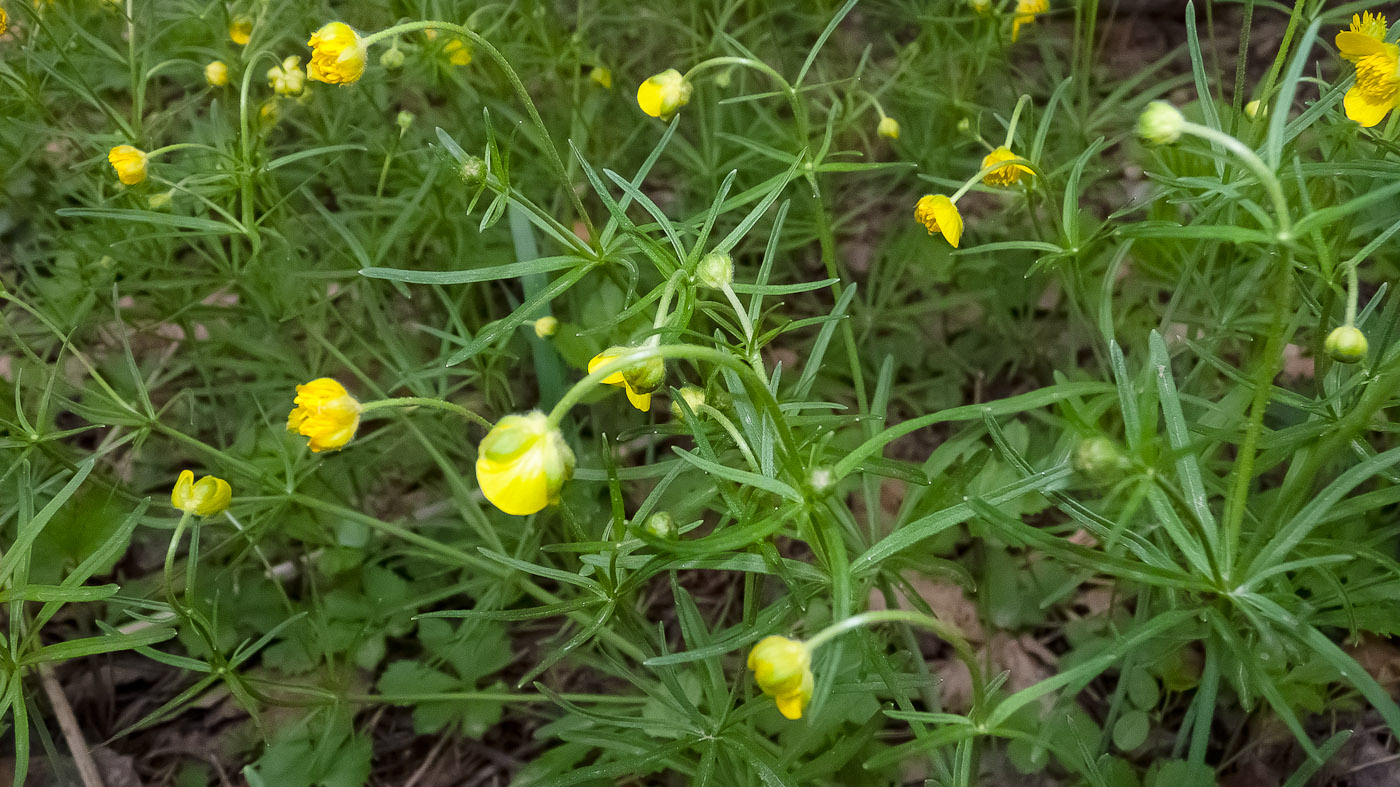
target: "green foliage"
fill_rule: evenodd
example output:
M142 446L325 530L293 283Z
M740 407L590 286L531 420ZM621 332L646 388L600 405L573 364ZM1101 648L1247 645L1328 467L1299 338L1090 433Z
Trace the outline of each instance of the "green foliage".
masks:
M99 740L139 758L152 736L218 706L229 727L208 732L225 770L270 787L408 782L449 744L498 755L473 761L515 785L1000 784L1034 773L1068 786L1187 787L1235 776L1242 756L1291 735L1277 781L1302 787L1365 725L1400 733L1400 709L1366 649L1400 632L1399 446L1387 416L1400 386L1395 279L1400 112L1367 129L1347 117L1353 67L1329 46L1360 6L1187 3L1183 40L1146 54L1118 43L1120 17L1094 0L1057 3L1031 23L1009 3L713 3L464 4L453 0L346 0L333 8L268 2L11 3L0 51L0 602L0 708L23 785L31 756L77 757ZM274 96L264 75L335 18L362 33L369 66L357 83ZM553 458L539 512L511 517L485 498L473 474L483 436L506 416L540 410L549 431L501 437L521 497ZM102 663L138 664L164 679L102 701L124 709L74 735L59 725L62 685ZM811 672L800 719L786 718L745 669L749 648L775 633L806 643ZM165 503L182 469L228 480L233 504L211 517L185 516ZM692 85L673 118L644 115L634 86L673 67ZM355 403L286 424L299 385L327 376L346 386ZM965 231L952 236L914 207L927 191L953 199ZM149 153L145 180L123 186L106 156L118 144ZM167 769L171 785L212 781L208 761ZM1325 344L1339 326L1365 335L1337 364ZM309 451L307 438L345 427L339 450ZM229 64L229 85L205 84L211 60ZM239 16L254 20L246 47L227 36ZM983 163L1000 146L1020 175Z

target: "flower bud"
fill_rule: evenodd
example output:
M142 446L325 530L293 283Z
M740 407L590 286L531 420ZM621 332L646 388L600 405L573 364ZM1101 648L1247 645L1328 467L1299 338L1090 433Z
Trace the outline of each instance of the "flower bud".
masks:
M228 32L230 40L238 46L245 46L249 43L254 23L253 18L246 16L237 16L230 21Z
M640 394L652 394L661 387L665 378L665 369L664 360L659 356L654 355L625 368L622 372L623 379L630 390Z
M605 89L611 89L612 85L612 73L609 68L601 66L596 66L590 69L589 76L591 81Z
M958 132L965 135L971 135L972 131L971 123L969 118L963 117L958 121L957 128Z
M1079 472L1093 479L1101 479L1126 468L1129 462L1112 440L1103 436L1096 436L1081 441L1076 448L1073 458L1073 466Z
M1244 107L1244 112L1249 119L1254 120L1261 114L1262 106L1260 100L1256 99L1247 103Z
M664 363L658 356L636 364L622 371L613 372L600 381L605 384L624 387L629 400L636 409L646 412L650 410L651 394L659 387L664 379ZM588 367L590 374L601 365L625 356L633 352L633 348L616 346L607 349L590 360ZM651 386L644 389L636 386Z
M311 61L307 68L307 76L312 80L330 84L352 85L362 76L366 66L368 47L363 38L352 28L343 22L329 22L314 33L307 43L313 49Z
M460 175L465 182L470 185L480 185L484 180L486 173L485 163L481 158L469 155L462 163L459 172Z
M714 289L720 289L732 283L733 279L733 262L729 254L723 252L715 251L704 256L698 264L695 275L696 281L703 286Z
M704 390L694 386L685 386L679 389L680 396L693 413L698 414L698 408L706 403L706 395ZM683 412L677 402L673 401L670 407L673 417L680 420L683 416Z
M673 539L676 534L676 527L672 516L666 512L658 512L649 517L644 524L645 531L658 538L665 539Z
M401 110L396 117L396 125L401 129L401 134L406 133L411 127L415 120L415 114L406 110Z
M306 75L300 66L301 58L297 56L289 56L283 60L280 66L275 66L266 71L270 86L276 94L284 96L300 96L305 88Z
M900 132L900 126L897 120L888 116L883 116L880 120L877 129L877 134L882 137L894 140L899 138Z
M212 87L221 87L227 85L229 81L229 68L225 62L216 60L209 63L205 66L204 73L207 84Z
M337 381L331 378L319 378L296 387L295 406L288 416L287 429L308 438L308 446L313 453L342 448L355 436L362 411L360 403Z
M533 321L533 328L536 336L542 339L553 336L557 331L559 321L554 316L546 316Z
M226 510L231 500L231 487L225 480L212 476L206 476L196 481L191 470L183 470L180 474L171 494L172 505L187 514L204 517L213 516Z
M637 100L640 108L648 115L663 119L668 119L689 102L692 92L692 85L675 69L668 69L647 79L638 87Z
M765 638L755 645L748 656L747 665L754 673L756 683L764 693L773 697L780 712L788 719L799 719L811 698L814 687L814 678L811 668L811 649L801 641L774 635Z
M536 513L547 505L557 503L563 486L572 476L575 464L575 457L559 430L551 425L543 413L535 411L528 414L506 416L499 421L481 442L475 468L479 486L486 499L505 513L520 516Z
M379 60L379 64L386 69L391 70L396 70L402 67L405 61L405 56L402 50L395 47L389 49L382 53Z
M1149 143L1159 145L1173 144L1180 139L1186 122L1181 112L1165 101L1152 101L1140 115L1137 129L1139 136Z
M1351 364L1357 363L1365 358L1368 350L1368 342L1364 334L1354 326L1346 325L1334 329L1325 340L1325 350L1330 358L1340 363Z
M119 145L110 149L108 157L109 162L114 169L121 183L128 185L136 185L146 180L147 176L148 155L143 151L130 145Z

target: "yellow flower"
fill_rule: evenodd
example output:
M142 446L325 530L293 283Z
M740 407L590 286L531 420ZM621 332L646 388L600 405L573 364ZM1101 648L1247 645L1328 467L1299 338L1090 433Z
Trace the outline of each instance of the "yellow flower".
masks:
M637 380L631 368L625 371L616 371L603 378L601 383L624 387L630 402L635 408L644 412L649 411L652 391L659 387L659 381L648 389ZM590 373L603 364L631 353L631 348L614 346L600 353L590 360L588 368ZM661 359L657 358L641 362L638 366L644 371L650 371L650 367L654 366L653 360L659 363Z
M612 85L612 73L609 68L601 66L595 66L590 71L590 79L595 83L606 89L611 89Z
M326 24L312 35L308 42L313 51L307 70L309 79L330 84L352 84L361 77L365 69L367 57L367 45L355 30L344 23L336 21Z
M900 134L900 126L897 120L891 117L885 116L880 119L877 129L877 135L890 139L898 139Z
M180 474L171 494L172 505L187 514L204 517L213 516L226 510L231 500L231 487L225 480L212 476L206 476L195 482L193 471L183 470Z
M1015 184L1024 176L1033 175L1033 171L1028 167L1022 164L1006 164L990 170L983 177L983 182L989 185L1007 187ZM1020 157L1004 146L998 148L987 155L982 162L982 168L985 169L1001 162L1014 160Z
M237 45L241 46L245 46L249 43L253 26L253 20L247 16L237 16L230 21L228 32L230 40Z
M215 60L206 65L204 72L207 84L213 87L221 87L227 85L229 80L229 69L226 63Z
M268 70L267 75L270 87L279 95L288 96L296 96L301 94L305 88L306 75L301 68L301 58L297 56L290 56L284 59L280 66L275 66Z
M8 25L8 17L7 13L3 7L0 7L0 35L3 35L7 29Z
M916 203L915 218L928 229L930 236L935 232L940 232L953 248L958 248L964 225L961 215L950 198L941 194L926 194Z
M311 452L340 449L355 436L362 410L360 403L336 380L329 378L319 378L298 386L294 402L296 406L288 416L287 429L309 438L308 444Z
M131 185L138 184L146 180L148 157L146 153L130 145L119 145L110 149L108 159L122 184Z
M811 650L805 643L773 634L758 642L748 655L747 667L754 672L755 681L763 692L773 697L779 711L788 719L799 719L812 696L814 685L814 678L811 668Z
M693 86L675 69L668 69L649 78L640 85L637 92L637 100L640 108L649 116L665 119L670 117L689 102Z
M1033 24L1039 14L1046 12L1050 6L1048 0L1018 0L1013 18L1012 35L1012 42L1018 41L1020 29L1023 25Z
M1363 16L1354 16L1350 29L1338 33L1335 42L1342 57L1354 63L1356 72L1355 83L1345 94L1344 107L1347 117L1366 127L1375 127L1400 101L1400 46L1385 42L1386 24L1384 16L1367 14Z
M471 49L467 42L459 38L454 38L446 43L443 48L443 52L447 55L448 62L455 66L464 66L468 65L472 62L473 54Z
M505 513L520 516L536 513L548 504L557 504L563 484L573 475L575 456L557 428L551 426L543 413L536 411L523 415L512 415L502 418L482 441L476 463L476 472L478 483L486 499Z

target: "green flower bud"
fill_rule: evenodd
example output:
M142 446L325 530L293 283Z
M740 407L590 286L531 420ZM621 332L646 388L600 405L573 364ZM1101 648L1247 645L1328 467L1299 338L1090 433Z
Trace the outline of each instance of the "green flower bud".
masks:
M1347 325L1336 328L1329 335L1325 341L1325 350L1330 358L1340 363L1353 364L1363 360L1366 356L1368 349L1368 343L1364 334L1354 326Z
M413 124L415 120L415 114L406 110L401 110L396 117L396 123L401 130L401 133L406 133Z
M1077 471L1093 479L1099 479L1125 469L1129 463L1127 459L1112 440L1102 435L1082 440L1074 451L1073 464Z
M663 359L658 356L653 356L632 365L622 371L623 378L629 388L639 394L651 394L660 388L665 378L665 368Z
M880 119L877 129L877 134L882 137L890 139L898 139L900 134L900 125L893 117L885 116Z
M391 48L382 54L379 61L381 66L390 70L395 70L403 66L405 59L404 53L399 48Z
M680 397L684 399L687 405L692 412L696 412L700 407L706 403L706 395L703 389L693 386L683 386L679 391ZM673 417L680 420L683 416L683 412L677 402L673 401L670 408Z
M1152 144L1163 145L1175 143L1181 137L1186 122L1182 113L1170 104L1163 101L1152 101L1140 116L1137 130L1140 137Z
M714 289L720 289L733 282L733 262L729 254L722 252L711 252L702 258L697 267L695 276L698 283L706 287Z
M658 538L667 539L675 538L677 532L673 517L668 512L658 512L649 517L644 524L644 529L650 534Z

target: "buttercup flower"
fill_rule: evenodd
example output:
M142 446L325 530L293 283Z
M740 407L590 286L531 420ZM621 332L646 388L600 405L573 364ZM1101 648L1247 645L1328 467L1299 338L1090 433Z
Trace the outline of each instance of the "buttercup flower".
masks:
M611 89L612 85L612 72L608 68L600 66L595 66L590 71L590 78L593 82L606 89Z
M788 719L799 719L810 700L814 689L814 678L811 668L811 650L805 643L773 634L758 642L748 655L747 667L754 672L755 681L763 692L773 697L779 711Z
M692 93L692 85L675 69L668 69L649 78L640 85L637 92L637 100L640 108L649 116L666 119L688 103Z
M1354 15L1350 29L1338 33L1335 42L1342 57L1354 63L1356 72L1354 85L1344 95L1344 109L1347 116L1364 127L1374 127L1400 102L1400 45L1385 42L1387 27L1383 15Z
M253 20L247 16L237 16L230 21L228 32L230 40L237 45L241 46L245 46L249 43L253 26Z
M959 212L950 198L941 194L926 194L916 203L915 218L928 229L930 235L939 231L952 247L958 247L964 224Z
M1344 325L1335 329L1330 333L1325 341L1324 349L1333 360L1341 363L1352 364L1357 363L1365 358L1368 350L1368 342L1364 334L1354 326Z
M229 69L226 63L215 60L206 65L204 73L207 84L213 87L221 87L227 85L229 80Z
M1172 144L1179 140L1183 132L1186 121L1181 112L1165 101L1151 101L1140 115L1137 129L1138 135L1151 144L1163 145Z
M302 93L305 85L306 77L300 66L301 60L300 56L290 56L285 58L281 65L272 67L267 73L269 84L278 95L289 96L296 96Z
M148 156L145 152L130 145L119 145L110 149L108 157L109 162L114 169L120 181L126 185L136 185L146 180Z
M989 185L1007 187L1014 185L1024 176L1033 175L1033 170L1022 164L1006 164L989 171L983 178L983 182ZM982 162L982 168L988 168L1000 162L1013 160L1020 157L1004 146L998 148L987 155Z
M1015 9L1012 26L1012 42L1017 41L1021 27L1035 22L1038 15L1047 11L1049 7L1049 0L1018 0Z
M226 510L231 500L231 487L225 480L212 476L206 476L195 482L193 471L183 470L180 474L171 494L172 505L187 514L204 517L213 516Z
M309 438L308 445L312 452L340 449L355 436L362 410L360 403L336 380L329 378L318 378L296 388L295 407L288 416L287 429Z
M468 65L472 62L473 54L471 49L467 42L459 38L454 38L446 43L443 48L443 51L446 55L449 63L455 66L464 66Z
M505 513L521 516L535 513L549 504L557 503L562 486L573 474L575 456L557 428L552 427L543 413L535 411L525 415L512 415L502 418L482 441L476 463L476 472L478 483L486 499Z
M6 32L8 25L8 17L7 13L3 7L0 7L0 35L2 35Z
M883 116L879 122L877 129L877 135L890 139L898 139L900 134L900 125L894 118L887 116Z
M311 80L331 84L353 84L361 77L365 69L367 57L367 46L356 31L344 23L336 21L326 24L312 35L307 44L312 48L311 62L307 66L307 75Z
M644 412L650 410L651 394L659 385L664 373L664 365L660 358L653 358L638 363L635 368L615 372L603 378L601 383L624 387L630 402L635 408ZM632 348L616 346L607 349L590 360L588 369L590 373L603 364L631 353ZM661 375L654 374L654 369L661 366ZM655 384L648 386L652 381L648 378L656 376Z

